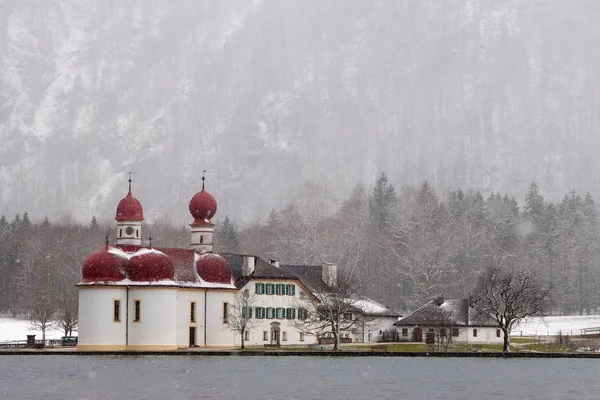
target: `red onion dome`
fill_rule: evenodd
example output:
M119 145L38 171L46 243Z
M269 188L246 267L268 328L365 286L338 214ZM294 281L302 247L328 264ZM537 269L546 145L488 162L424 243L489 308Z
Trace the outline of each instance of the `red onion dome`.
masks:
M215 214L217 210L217 203L214 197L203 188L202 190L194 195L190 201L189 206L189 210L191 214L195 219L192 225L198 226L199 225L212 225L210 220Z
M132 256L129 260L128 276L131 281L148 281L171 280L174 278L174 268L168 256L161 252L151 249L141 249Z
M200 256L196 263L196 268L199 275L206 282L214 283L231 284L231 267L226 259L218 254L211 253L207 253Z
M144 220L142 206L139 200L132 195L130 190L126 197L122 199L119 203L117 207L115 220L120 221L140 221Z
M112 282L119 281L125 278L125 259L113 254L108 251L108 246L102 249L89 255L84 261L82 269L82 283L103 282Z

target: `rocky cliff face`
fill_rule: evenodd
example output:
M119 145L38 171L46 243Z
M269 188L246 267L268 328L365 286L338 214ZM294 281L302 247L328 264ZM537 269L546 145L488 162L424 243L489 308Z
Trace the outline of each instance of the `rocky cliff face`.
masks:
M86 222L93 215L110 217L118 200L126 193L126 171L133 170L135 195L144 203L147 218L166 218L177 223L188 222L187 202L200 187L201 169L208 169L208 189L218 198L221 218L225 213L247 220L266 217L270 208L284 206L306 179L322 183L334 199L346 195L357 180L369 183L381 171L386 171L397 186L427 179L439 189L459 186L521 194L533 178L552 197L572 187L598 195L599 105L600 54L592 50L600 37L595 21L600 12L596 0L583 0L567 6L563 1L493 2L450 0L444 2L241 0L216 1L178 0L129 1L111 0L83 0L63 2L48 0L2 0L0 8L0 211L5 215L27 210L34 217L71 215Z

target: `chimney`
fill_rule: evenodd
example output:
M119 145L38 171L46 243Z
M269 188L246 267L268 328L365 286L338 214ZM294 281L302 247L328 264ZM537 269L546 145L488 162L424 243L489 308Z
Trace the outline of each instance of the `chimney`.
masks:
M255 256L244 255L243 258L242 274L243 276L247 276L252 275L255 269L256 260Z
M434 304L437 306L441 306L444 302L444 300L442 296L440 296L434 299Z
M331 287L335 287L337 284L337 266L331 263L323 263L322 266L322 279L324 283Z
M274 267L279 268L280 264L279 261L278 261L274 259L269 259L271 265L276 266Z

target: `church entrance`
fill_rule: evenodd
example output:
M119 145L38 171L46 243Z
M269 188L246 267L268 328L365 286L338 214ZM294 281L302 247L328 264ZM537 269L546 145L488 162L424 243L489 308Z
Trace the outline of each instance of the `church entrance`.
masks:
M189 327L189 347L195 347L197 346L196 339L196 327Z
M271 325L271 337L270 344L279 346L280 344L280 323L276 322L272 322Z

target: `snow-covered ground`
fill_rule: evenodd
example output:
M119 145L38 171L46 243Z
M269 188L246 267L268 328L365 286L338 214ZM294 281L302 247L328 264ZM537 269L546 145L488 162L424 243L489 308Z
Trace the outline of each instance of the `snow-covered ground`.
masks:
M36 340L42 340L42 332L30 327L30 321L16 318L0 318L0 342L18 340L26 340L29 334L36 334ZM46 331L46 339L60 339L64 334L59 330L53 329Z
M600 327L600 315L585 315L583 316L555 316L543 318L535 318L528 322L524 322L513 328L512 334L515 336L529 336L557 335L560 330L563 334L573 335L577 335L581 334L581 329L586 328L591 328Z

